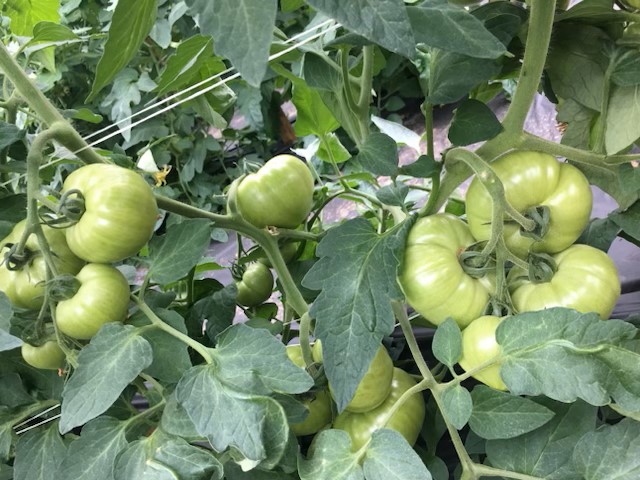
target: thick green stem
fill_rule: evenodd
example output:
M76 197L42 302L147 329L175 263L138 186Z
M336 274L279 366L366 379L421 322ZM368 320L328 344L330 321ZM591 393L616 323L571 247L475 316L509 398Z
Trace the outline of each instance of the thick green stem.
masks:
M362 74L360 78L360 88L359 97L357 103L357 107L360 113L368 113L369 105L371 101L371 92L373 81L373 73L374 51L373 45L368 45L363 47L363 65Z
M300 346L304 361L307 367L313 364L312 351L310 344L310 327L311 319L307 311L300 319L299 328L299 338Z
M343 88L347 104L352 111L357 111L357 105L353 95L353 90L349 82L349 47L342 47L340 51L341 55L340 57L340 61L342 76Z
M545 480L541 477L533 476L507 470L499 469L492 467L478 464L474 464L473 471L477 478L485 477L489 476L495 478L500 478L500 477L513 479L516 480Z
M525 46L525 52L516 91L503 123L506 132L522 132L526 118L538 88L543 71L549 46L554 20L556 0L530 0L530 14L528 34Z

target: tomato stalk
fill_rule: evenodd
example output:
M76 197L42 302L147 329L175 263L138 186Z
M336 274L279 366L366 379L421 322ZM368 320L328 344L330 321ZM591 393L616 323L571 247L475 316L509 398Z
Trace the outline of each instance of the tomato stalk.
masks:
M17 112L18 108L23 101L19 96L15 90L14 90L10 96L6 101L0 102L0 108L4 108L6 111L6 123L12 124L16 124ZM6 165L7 161L8 146L0 151L0 166ZM0 171L0 184L9 180L8 173Z

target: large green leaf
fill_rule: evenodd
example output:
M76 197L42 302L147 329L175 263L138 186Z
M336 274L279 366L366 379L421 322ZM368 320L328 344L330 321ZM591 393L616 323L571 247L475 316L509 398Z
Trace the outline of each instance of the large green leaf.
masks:
M603 425L595 431L587 433L580 439L575 448L573 458L577 470L585 480L632 480L640 478L640 423L627 418L614 425Z
M530 399L498 391L482 385L477 385L472 392L473 409L469 424L472 430L481 437L487 439L504 439L513 438L538 428L553 418L554 412Z
M266 72L270 48L277 11L277 0L186 0L190 14L196 18L201 32L206 35L211 35L214 40L214 46L216 53L229 59L232 64L249 84L255 87L259 86Z
M196 35L186 40L177 47L176 52L167 59L166 67L159 80L156 89L159 95L178 90L190 82L207 60L213 56L213 42L210 36Z
M83 427L80 437L71 443L60 465L57 478L68 480L112 480L117 455L126 448L128 443L126 439L126 423L110 417L100 417L93 420Z
M407 9L416 42L425 44L431 47L459 53L478 58L497 58L506 52L505 46L492 34L488 31L483 22L459 6L450 4L448 0L427 0L414 7L408 7Z
M536 402L555 413L554 418L543 426L533 431L514 438L499 440L489 440L486 444L486 451L488 459L492 466L550 480L579 480L583 479L577 472L572 459L573 451L577 442L582 436L595 428L597 409L580 401L570 404L558 403L548 399L541 398Z
M58 12L60 5L60 0L6 0L3 2L4 10L4 14L11 19L10 29L13 34L19 36L32 36L34 27L38 22L47 21L58 23L60 19Z
M337 20L346 28L391 51L402 55L411 59L415 54L415 42L406 9L402 0L351 0L347 2L339 0L307 0L307 3L319 11Z
M443 392L442 397L443 416L458 430L462 429L466 424L471 416L473 407L471 395L467 389L458 384L448 388Z
M626 87L613 86L606 114L605 145L606 152L610 154L615 154L625 149L630 146L640 138L640 84Z
M403 299L402 294L397 284L388 280L396 277L401 260L405 241L411 222L404 222L401 226L379 236L370 223L361 217L331 229L318 245L317 252L320 260L312 267L303 280L303 286L321 291L311 308L311 314L316 320L315 334L323 341L324 365L339 411L343 410L352 398L356 388L379 347L382 337L391 333L395 320L390 301Z
M51 480L53 472L56 472L65 455L66 447L61 436L59 435L57 422L54 422L43 429L35 429L24 434L18 439L15 449L14 480Z
M65 433L77 426L81 425L103 413L112 405L127 385L152 363L152 350L147 340L140 336L137 328L115 323L105 325L92 339L89 345L83 348L78 356L78 366L65 386L63 393L62 412L60 423L60 431Z
M451 368L458 362L462 354L462 337L459 325L451 318L449 318L438 326L434 335L432 346L433 353L437 360Z
M91 92L87 100L93 99L129 62L137 52L144 40L148 35L156 20L157 10L157 0L138 0L134 1L122 1L117 3L109 30L109 35L104 48L104 52L98 64Z
M543 311L524 313L507 318L496 329L496 338L502 349L503 358L500 373L505 383L511 392L518 395L543 395L564 402L574 402L579 397L594 406L608 405L613 399L626 411L640 411L640 355L634 340L638 330L630 323L619 320L601 321L596 313L584 314L564 308L551 308Z

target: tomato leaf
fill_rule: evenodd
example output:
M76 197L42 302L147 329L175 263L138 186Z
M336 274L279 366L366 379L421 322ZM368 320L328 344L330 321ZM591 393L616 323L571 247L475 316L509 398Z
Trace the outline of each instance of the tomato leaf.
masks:
M26 131L21 129L14 125L0 120L0 149L4 149L12 145L17 142L24 141ZM10 197L22 197L22 195L14 195ZM5 201L3 198L3 202Z
M157 10L157 0L140 0L133 2L117 2L109 30L109 36L104 48L104 52L98 64L91 92L86 101L92 100L105 86L109 84L120 71L125 67L138 51L140 46L151 30L156 20Z
M406 7L410 19L416 41L435 48L464 54L476 58L487 58L491 59L499 57L506 52L505 46L493 35L487 29L481 21L459 6L453 5L446 0L429 0L414 7ZM452 32L456 32L455 36Z
M83 348L78 356L78 366L64 388L60 426L60 432L65 433L105 412L115 401L126 386L152 363L152 348L133 326L111 323L103 326L87 346Z
M287 441L286 415L281 405L267 395L274 393L303 393L313 386L312 378L288 359L284 345L267 331L238 324L228 329L218 337L218 345L214 352L215 364L194 367L187 371L176 387L176 396L201 435L206 436L217 451L221 452L233 445L249 460L264 465L277 464L283 454Z
M443 414L454 427L459 430L465 426L469 419L472 413L472 397L468 390L459 384L454 386L447 388L442 395L443 409L444 410Z
M231 283L223 288L214 292L209 296L202 298L193 304L188 317L190 323L198 325L202 328L206 319L206 335L213 343L217 336L227 328L231 326L236 312L236 306L237 288L235 283Z
M616 223L610 216L606 218L598 218L592 219L579 238L577 239L575 243L586 244L607 252L620 231L620 227Z
M563 402L574 402L578 397L596 406L609 404L613 398L624 410L640 411L640 354L633 340L637 334L637 329L629 323L619 320L601 321L596 313L582 314L572 310L560 308L551 308L542 311L525 313L506 318L496 329L496 340L502 346L503 360L500 373L509 390L516 395L544 395Z
M15 423L15 411L4 406L0 406L0 462L6 462L9 458L14 438L14 432L13 427Z
M448 318L447 320L438 326L434 335L432 346L433 353L437 360L441 362L450 368L458 362L462 354L462 339L460 327L452 318Z
M605 145L606 153L613 154L620 152L630 146L640 138L640 85L635 85L624 87L613 86L606 114Z
M575 447L573 458L577 470L585 480L611 480L632 479L640 477L640 423L627 418L614 425L603 425L596 430L585 435L579 440Z
M337 479L352 480L364 480L365 478L356 456L352 454L350 448L351 442L348 434L344 431L331 429L320 432L315 436L313 454L306 459L301 456L298 461L298 470L301 480L333 480Z
M634 49L624 49L622 54L616 62L613 70L611 73L611 81L617 85L623 87L636 85L640 83L640 52Z
M415 54L415 42L406 9L402 0L353 0L346 2L339 0L307 0L307 3L315 9L336 20L349 30L363 36L369 40L393 52L412 59Z
M176 225L172 225L164 236L157 236L152 239L149 246L152 263L149 273L152 279L163 285L176 281L184 277L201 259L210 243L210 236L212 227L211 222L205 219L188 219Z
M383 133L374 132L369 135L357 155L353 158L361 163L364 169L376 175L391 176L396 175L398 168L398 152L396 142L390 137Z
M553 411L555 415L553 419L538 429L511 439L493 440L488 440L486 446L488 459L491 465L497 468L504 469L550 480L581 480L582 478L577 472L572 460L573 451L577 441L585 434L591 431L595 428L597 409L581 401L570 404L559 403L542 397L537 402Z
M421 178L431 178L440 173L440 165L433 158L426 155L420 155L416 161L400 168L400 174Z
M10 408L13 408L33 403L34 399L27 391L19 374L15 372L1 375L0 378L0 405L6 406Z
M366 480L431 480L431 475L418 455L399 432L389 429L381 429L374 432L365 457L363 465Z
M163 410L160 424L163 430L168 434L182 437L188 440L193 440L198 439L199 435L193 423L184 409L177 400L174 390L166 399L166 403Z
M62 438L58 432L57 422L54 422L44 429L36 429L28 432L20 436L16 444L15 451L14 476L15 480L47 480L51 478L52 472L56 472L66 452L66 446Z
M151 478L155 480L172 480L179 478L194 480L220 480L223 475L223 467L210 451L190 444L178 437L174 438L162 433L158 434L154 432L151 436L131 443L125 451L119 456L116 467L116 478L136 479Z
M309 271L302 282L305 287L321 291L311 308L310 314L316 319L315 335L323 341L325 371L333 390L334 398L340 412L348 404L378 349L383 337L391 333L395 321L390 301L404 298L398 285L387 280L396 277L398 267L401 262L405 239L412 222L404 222L401 226L382 235L378 235L369 222L362 218L358 218L331 229L318 245L317 255L321 258Z
M21 339L10 334L9 331L11 323L11 319L13 316L13 310L9 300L4 292L0 292L0 352L14 349L20 347L23 343Z
M166 67L157 83L156 91L159 95L178 90L182 88L189 83L206 61L213 56L213 43L210 36L196 35L186 40L177 47L176 52L167 59Z
M11 19L10 30L12 34L19 36L32 36L34 28L40 21L49 21L59 23L60 19L58 11L60 7L60 0L8 0L3 2L4 10L4 14Z
M229 59L232 64L249 84L255 87L259 86L266 72L270 46L272 41L274 24L276 19L277 7L277 0L217 0L213 2L209 0L186 0L189 11L196 19L202 33L206 35L211 35L214 39L216 53Z
M81 436L70 444L58 470L58 478L65 478L65 480L83 480L89 478L93 480L112 480L117 456L128 444L126 437L126 423L110 417L99 417L86 424L82 429Z
M501 124L491 109L485 104L477 100L468 99L463 102L456 108L452 122L448 132L448 137L453 145L464 146L491 139L500 133L503 129Z
M483 385L478 385L472 390L473 410L469 422L471 429L479 436L486 439L505 439L512 438L536 429L551 420L555 414L550 409L527 398L517 396L495 390Z
M280 471L268 471L255 469L247 472L244 472L239 465L228 462L224 467L225 480L293 480L295 478ZM300 478L296 475L295 480Z
M385 186L376 191L376 198L386 205L402 207L404 206L406 198L409 192L409 187L401 182L397 182Z
M609 218L626 233L640 242L640 202L636 202L631 207L624 212L613 213Z

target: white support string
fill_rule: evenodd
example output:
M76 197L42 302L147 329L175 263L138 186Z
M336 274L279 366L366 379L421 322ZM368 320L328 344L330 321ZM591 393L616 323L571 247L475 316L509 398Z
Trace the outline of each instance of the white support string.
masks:
M14 429L17 429L28 423L34 419L42 416L60 407L61 406L59 403L55 405L43 411L42 411L37 414L32 416L28 419L13 426Z
M28 431L55 420L61 417L61 413L56 415L51 417L43 420L35 424L29 426L21 430L15 432L17 436ZM38 417L33 417L36 418Z

